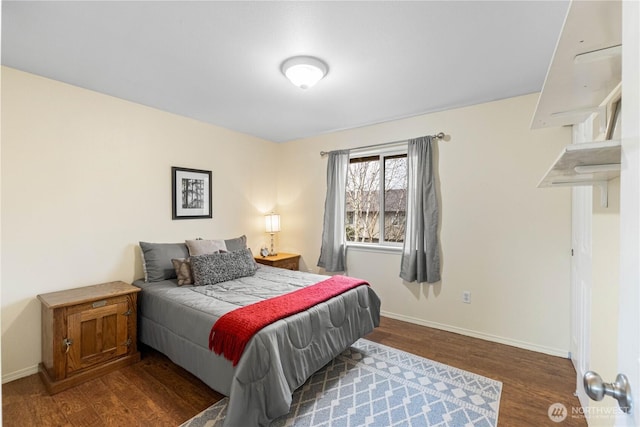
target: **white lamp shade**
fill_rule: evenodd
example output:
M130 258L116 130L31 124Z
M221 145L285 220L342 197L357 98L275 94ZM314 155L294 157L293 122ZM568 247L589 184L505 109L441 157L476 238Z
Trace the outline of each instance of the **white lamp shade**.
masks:
M313 86L327 74L328 68L326 64L317 58L307 56L291 57L282 64L282 73L295 85L303 89L307 89Z
M279 232L280 230L280 216L281 215L272 213L272 214L265 215L265 228L267 233L272 233Z

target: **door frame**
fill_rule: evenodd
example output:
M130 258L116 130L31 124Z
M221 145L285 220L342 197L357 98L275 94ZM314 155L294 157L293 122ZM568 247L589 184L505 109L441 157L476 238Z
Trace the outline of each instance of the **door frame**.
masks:
M616 426L640 426L640 123L640 62L639 58L640 44L640 3L636 1L623 1L622 18L622 97L623 103L621 120L622 164L621 170L620 243L620 268L618 330L618 370L628 377L632 389L633 401L632 415L617 413ZM610 382L614 379L604 379Z

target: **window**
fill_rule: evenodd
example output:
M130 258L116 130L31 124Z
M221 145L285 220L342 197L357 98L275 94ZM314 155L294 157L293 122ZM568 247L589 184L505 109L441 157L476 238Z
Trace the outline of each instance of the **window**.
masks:
M431 283L440 281L440 251L437 233L439 212L432 164L434 135L407 140L406 149L401 142L387 144L395 146L384 151L364 151L372 146L351 150L335 150L330 152L327 164L327 188L321 249L318 266L332 272L346 270L346 247L354 245L370 247L374 251L402 252L400 277L408 282Z
M346 187L346 234L348 242L398 245L404 241L406 213L407 167L407 153L394 152L358 157L352 157L349 164Z

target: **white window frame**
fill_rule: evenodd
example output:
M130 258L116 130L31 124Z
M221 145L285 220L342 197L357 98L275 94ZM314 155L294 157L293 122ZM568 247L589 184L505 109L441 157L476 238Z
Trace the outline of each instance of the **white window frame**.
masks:
M349 159L373 156L379 156L380 168L382 172L380 177L379 194L380 205L384 206L384 188L385 174L384 176L385 167L384 162L385 158L398 155L407 155L408 151L406 142L400 144L388 145L384 147L376 148L370 148L363 150L353 150L350 152ZM384 222L385 214L383 209L378 219L379 222L380 236L378 243L354 242L346 240L346 247L366 251L399 253L402 251L404 242L388 242L384 241ZM346 220L347 216L345 212L345 223L342 228L346 231Z

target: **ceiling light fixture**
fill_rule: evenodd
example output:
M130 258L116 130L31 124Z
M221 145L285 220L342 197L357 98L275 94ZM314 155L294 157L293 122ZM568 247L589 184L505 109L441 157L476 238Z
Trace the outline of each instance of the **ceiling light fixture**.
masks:
M317 58L309 56L295 56L284 61L281 68L283 73L294 85L299 87L302 89L307 89L313 86L328 73L328 67L324 62Z

